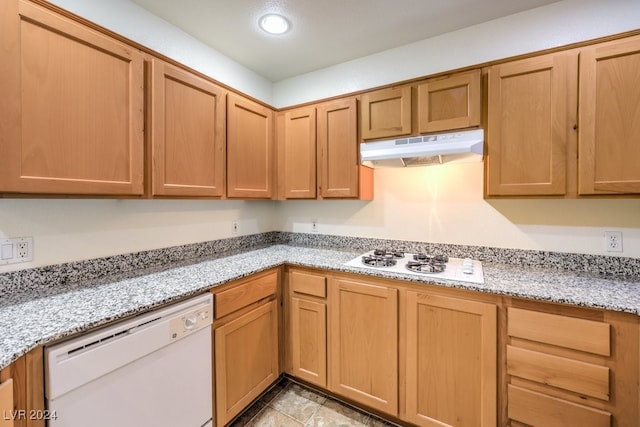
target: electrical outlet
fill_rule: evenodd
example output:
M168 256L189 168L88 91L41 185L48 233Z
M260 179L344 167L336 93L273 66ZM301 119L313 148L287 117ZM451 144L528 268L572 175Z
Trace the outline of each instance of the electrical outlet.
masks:
M312 219L311 220L311 231L315 233L316 232L318 232L318 220L314 218Z
M239 225L238 221L233 221L232 224L232 233L235 235L239 234Z
M0 239L0 265L27 262L33 260L33 237L21 237L23 238Z
M622 232L616 231L604 231L604 239L605 251L610 252L623 252L623 243Z

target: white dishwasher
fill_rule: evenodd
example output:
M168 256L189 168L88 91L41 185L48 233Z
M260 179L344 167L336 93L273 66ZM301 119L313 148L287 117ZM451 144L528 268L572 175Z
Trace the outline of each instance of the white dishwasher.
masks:
M156 427L199 427L212 425L212 398L211 325L213 314L212 295L206 294L125 320L114 325L45 348L45 391L50 427L111 427L115 426Z

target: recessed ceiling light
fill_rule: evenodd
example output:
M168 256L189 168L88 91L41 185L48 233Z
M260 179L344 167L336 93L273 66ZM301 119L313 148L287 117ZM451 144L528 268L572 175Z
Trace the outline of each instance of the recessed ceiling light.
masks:
M287 32L290 26L286 18L280 15L276 14L267 14L260 18L259 25L266 33L278 35Z

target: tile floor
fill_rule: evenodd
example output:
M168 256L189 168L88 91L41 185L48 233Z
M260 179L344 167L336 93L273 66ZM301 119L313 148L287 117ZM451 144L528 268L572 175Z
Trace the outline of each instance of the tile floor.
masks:
M267 392L232 423L231 427L249 426L254 427L345 427L349 426L390 427L395 425L371 415L353 408L333 399L284 378Z

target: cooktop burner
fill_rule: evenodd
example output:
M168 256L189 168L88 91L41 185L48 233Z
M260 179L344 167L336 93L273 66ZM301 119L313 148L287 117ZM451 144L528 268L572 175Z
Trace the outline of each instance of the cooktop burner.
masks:
M349 261L346 265L368 269L373 269L395 273L415 275L476 283L484 283L483 271L481 262L476 260L455 258L440 254L408 254L401 251L377 249L366 253Z
M404 258L405 254L401 251L382 249L376 249L372 252L374 256L384 257L395 258Z
M392 257L389 257L385 255L379 255L373 254L375 255L366 255L362 256L362 263L369 267L389 267L394 266L398 261Z
M424 273L440 273L445 271L446 267L446 263L434 263L418 261L407 261L406 265L406 269L410 271Z

